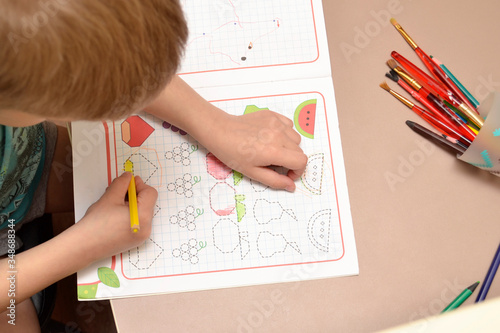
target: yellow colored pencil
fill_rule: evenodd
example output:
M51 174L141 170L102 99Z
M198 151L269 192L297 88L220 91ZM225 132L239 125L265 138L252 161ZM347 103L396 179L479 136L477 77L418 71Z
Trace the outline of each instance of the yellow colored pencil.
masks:
M128 197L130 213L130 219L131 229L134 233L138 232L140 228L138 215L137 198L135 182L135 178L133 174L133 164L129 159L125 163L125 171L132 172L132 177L128 189Z

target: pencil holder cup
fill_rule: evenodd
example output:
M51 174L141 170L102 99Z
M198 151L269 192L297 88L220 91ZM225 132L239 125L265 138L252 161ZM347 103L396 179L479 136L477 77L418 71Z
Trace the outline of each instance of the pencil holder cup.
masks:
M484 123L473 142L465 152L457 158L472 165L495 174L496 176L500 176L500 93L495 91L489 94L479 107L478 110L481 116L485 119Z

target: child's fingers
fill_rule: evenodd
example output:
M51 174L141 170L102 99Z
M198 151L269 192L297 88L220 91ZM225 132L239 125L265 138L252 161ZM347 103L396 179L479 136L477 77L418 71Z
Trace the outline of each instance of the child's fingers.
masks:
M123 202L129 186L131 180L132 174L129 172L124 172L121 176L115 178L106 190L104 196L108 196L112 198L116 198L117 202Z
M285 116L278 113L275 113L279 120L288 127L293 127L294 124L292 120Z
M301 175L305 170L307 163L308 159L306 155L302 151L285 149L281 149L273 152L273 155L269 157L270 165L282 166L290 170L293 170L295 174Z
M285 175L280 174L273 170L266 167L258 167L248 173L248 176L255 180L271 187L275 189L284 189L290 192L294 191L296 186L293 180L289 177Z
M301 176L303 172L300 171L288 170L287 175L290 178L295 181L296 180L298 180Z
M137 176L135 177L137 196L138 200L142 204L146 206L145 208L149 208L153 209L154 205L156 202L158 195L158 194L157 190L150 186L145 184L141 177Z

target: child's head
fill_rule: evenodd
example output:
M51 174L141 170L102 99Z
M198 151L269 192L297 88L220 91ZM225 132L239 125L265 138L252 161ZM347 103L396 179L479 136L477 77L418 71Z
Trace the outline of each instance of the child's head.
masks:
M178 68L187 36L187 29L181 8L177 0L0 0L0 102L0 114L8 114L14 110L37 117L77 120L117 119L138 110L149 102L161 91Z

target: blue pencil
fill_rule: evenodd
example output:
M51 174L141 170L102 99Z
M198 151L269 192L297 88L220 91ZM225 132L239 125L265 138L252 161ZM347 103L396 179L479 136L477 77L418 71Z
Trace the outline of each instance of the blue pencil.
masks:
M481 287L477 298L475 302L479 302L484 301L491 285L491 284L500 265L500 245L499 245L490 267L484 280L484 282Z

